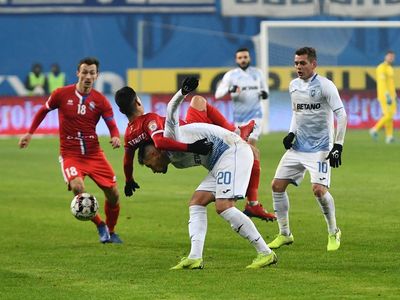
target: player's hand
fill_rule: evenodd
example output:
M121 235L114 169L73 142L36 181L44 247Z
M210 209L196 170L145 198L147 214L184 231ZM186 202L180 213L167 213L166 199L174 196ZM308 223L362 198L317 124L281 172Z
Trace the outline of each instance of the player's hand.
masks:
M334 168L338 168L341 164L341 155L343 148L343 146L335 143L333 147L326 158L327 159L329 159L330 165L330 166Z
M20 138L20 139L18 143L19 147L22 149L28 147L29 144L32 137L32 134L28 133L24 135Z
M186 95L191 92L195 90L198 86L199 82L197 78L195 77L189 77L185 78L182 84L181 89L183 95Z
M386 101L388 105L391 105L392 103L392 99L389 94L386 94Z
M229 93L238 93L239 92L238 88L239 89L237 85L233 85L229 87Z
M137 182L136 182L132 179L125 183L124 191L125 195L125 196L129 197L132 196L135 191L140 188L140 187Z
M283 144L285 149L287 150L291 148L295 137L295 134L293 132L289 132L289 134L283 138Z
M268 99L269 95L266 91L261 91L259 94L259 98L264 99L264 100Z
M119 148L121 144L120 141L119 137L112 137L110 143L111 144L113 149Z
M208 142L206 138L204 138L188 145L188 152L190 152L202 155L206 155L212 150L213 144L212 142Z

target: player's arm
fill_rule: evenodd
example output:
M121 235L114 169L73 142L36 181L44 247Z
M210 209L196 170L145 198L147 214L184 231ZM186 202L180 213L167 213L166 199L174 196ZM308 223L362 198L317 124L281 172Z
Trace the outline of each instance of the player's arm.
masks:
M343 150L344 139L346 131L347 123L347 115L342 102L338 91L335 85L330 81L329 81L325 88L327 101L334 113L337 120L337 125L335 138L333 146L327 157L329 160L331 167L336 168L341 165L341 154Z
M125 178L125 183L124 192L127 197L128 197L132 196L135 191L140 188L140 187L137 182L135 182L133 175L133 169L135 150L125 145L125 149L123 163L123 167Z
M269 96L268 92L268 88L267 86L265 77L262 71L260 70L258 70L260 81L260 91L259 95L260 99L265 100L267 100Z
M110 143L111 144L113 149L118 148L119 148L121 144L120 139L119 131L115 121L112 108L110 104L106 98L104 97L103 101L104 109L102 116L109 130L111 138Z
M217 88L216 92L215 93L215 98L218 99L222 98L223 97L227 94L230 93L234 93L236 92L238 87L235 85L231 85L230 80L230 76L231 72L227 72L223 77L220 83Z
M51 95L50 95L45 104L38 110L33 119L30 127L29 131L20 138L19 143L18 143L20 148L24 148L28 147L29 144L33 134L40 125L46 116L48 112L54 109L58 108L58 92L57 90Z
M211 149L212 145L208 144L206 138L189 144L183 143L171 138L167 137L160 133L152 135L152 139L156 148L160 150L171 151L186 152L190 152L205 155L209 153Z

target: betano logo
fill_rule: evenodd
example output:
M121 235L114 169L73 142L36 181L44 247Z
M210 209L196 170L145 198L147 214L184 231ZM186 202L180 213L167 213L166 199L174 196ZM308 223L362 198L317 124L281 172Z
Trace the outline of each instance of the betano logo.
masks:
M129 86L133 86L138 92L145 93L172 93L178 89L181 81L188 76L196 76L201 80L197 91L200 93L207 93L215 91L217 85L229 68L181 68L179 69L145 69L141 70L133 69L129 69L127 73L127 82ZM317 73L331 79L340 90L358 90L375 89L375 67L353 66L334 66L322 67L317 67ZM293 67L272 67L269 72L269 86L270 90L274 90L287 91L290 81L297 76ZM395 78L400 78L400 67L395 67Z

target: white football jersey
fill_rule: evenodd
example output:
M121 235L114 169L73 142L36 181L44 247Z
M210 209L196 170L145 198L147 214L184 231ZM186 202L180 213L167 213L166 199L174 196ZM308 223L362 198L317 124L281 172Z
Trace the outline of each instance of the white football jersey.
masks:
M208 141L213 143L212 149L208 155L203 155L187 152L168 152L172 164L177 168L186 168L201 165L205 167L206 169L211 170L224 152L238 144L246 143L240 137L240 136L221 127L212 124L202 123L194 123L181 126L178 127L173 124L169 124L166 121L164 135L183 143L192 143L203 138L207 138ZM170 125L175 128L169 128Z
M316 74L309 79L305 80L298 78L292 80L289 86L289 91L291 99L293 112L291 129L296 136L292 149L302 152L309 152L328 151L332 145L334 137L334 119L333 112L340 109L344 109L338 90L332 81L322 76Z
M229 92L229 88L235 85L240 88L240 93L231 93L233 104L234 122L246 122L252 119L259 118L263 118L263 112L260 100L260 91L267 91L266 81L264 76L260 69L253 67L248 67L245 71L240 68L236 68L229 71L225 74L215 93L215 98L221 98Z

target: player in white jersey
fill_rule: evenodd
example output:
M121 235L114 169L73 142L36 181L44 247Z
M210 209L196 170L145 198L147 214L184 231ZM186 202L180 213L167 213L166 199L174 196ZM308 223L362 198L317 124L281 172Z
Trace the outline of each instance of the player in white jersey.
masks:
M299 78L292 80L289 86L293 113L289 133L282 141L286 150L277 168L272 184L273 203L279 226L279 234L268 246L273 249L284 245L293 243L294 239L289 226L289 199L286 190L289 184L299 185L303 179L306 171L310 173L313 192L320 206L328 227L328 238L327 251L337 250L340 246L340 240L341 232L336 223L334 199L328 190L330 185L331 167L336 168L341 165L341 158L347 122L347 116L337 89L332 81L316 73L317 59L315 49L310 47L299 48L295 53L294 64ZM336 135L334 135L334 114L337 120L337 126Z
M252 133L249 138L249 142L255 146L260 134L262 130L263 110L261 101L262 99L266 100L268 97L266 82L265 77L260 69L250 66L251 60L249 50L246 48L241 48L236 51L236 62L238 67L227 72L223 77L215 93L215 98L221 98L230 93L233 103L234 121L236 125L242 125L249 122L251 120L255 120L256 125Z
M217 213L228 222L235 231L248 240L256 249L258 255L247 268L256 269L277 263L277 258L274 252L269 248L251 220L235 207L236 200L244 198L249 180L253 161L253 154L249 145L236 134L218 126L204 123L193 123L179 127L179 104L185 99L180 90L172 99L168 106L164 132L165 136L185 143L189 141L205 139L213 143L212 149L208 155L193 155L192 153L160 151L150 144L142 145L139 149L139 163L143 164L150 168L156 173L166 173L170 162L177 168L185 168L202 165L210 171L191 197L189 208L189 234L191 241L191 250L189 255L181 260L173 269L203 269L203 251L207 228L207 205L214 201Z
M231 95L233 103L235 125L240 126L247 123L251 120L255 120L255 126L253 131L249 137L248 141L255 147L260 135L262 131L263 115L263 106L260 100L266 100L268 97L266 81L261 69L249 66L251 61L249 50L246 48L241 48L236 51L235 58L238 67L227 72L224 76L216 91L215 95L216 99L224 97L228 92ZM254 210L259 204L258 199L258 186L253 193L248 193L248 203L245 207L244 213L251 217L255 214ZM260 162L259 153L256 153L255 158L254 165L256 169L260 170ZM259 172L258 174L252 176L260 176Z

